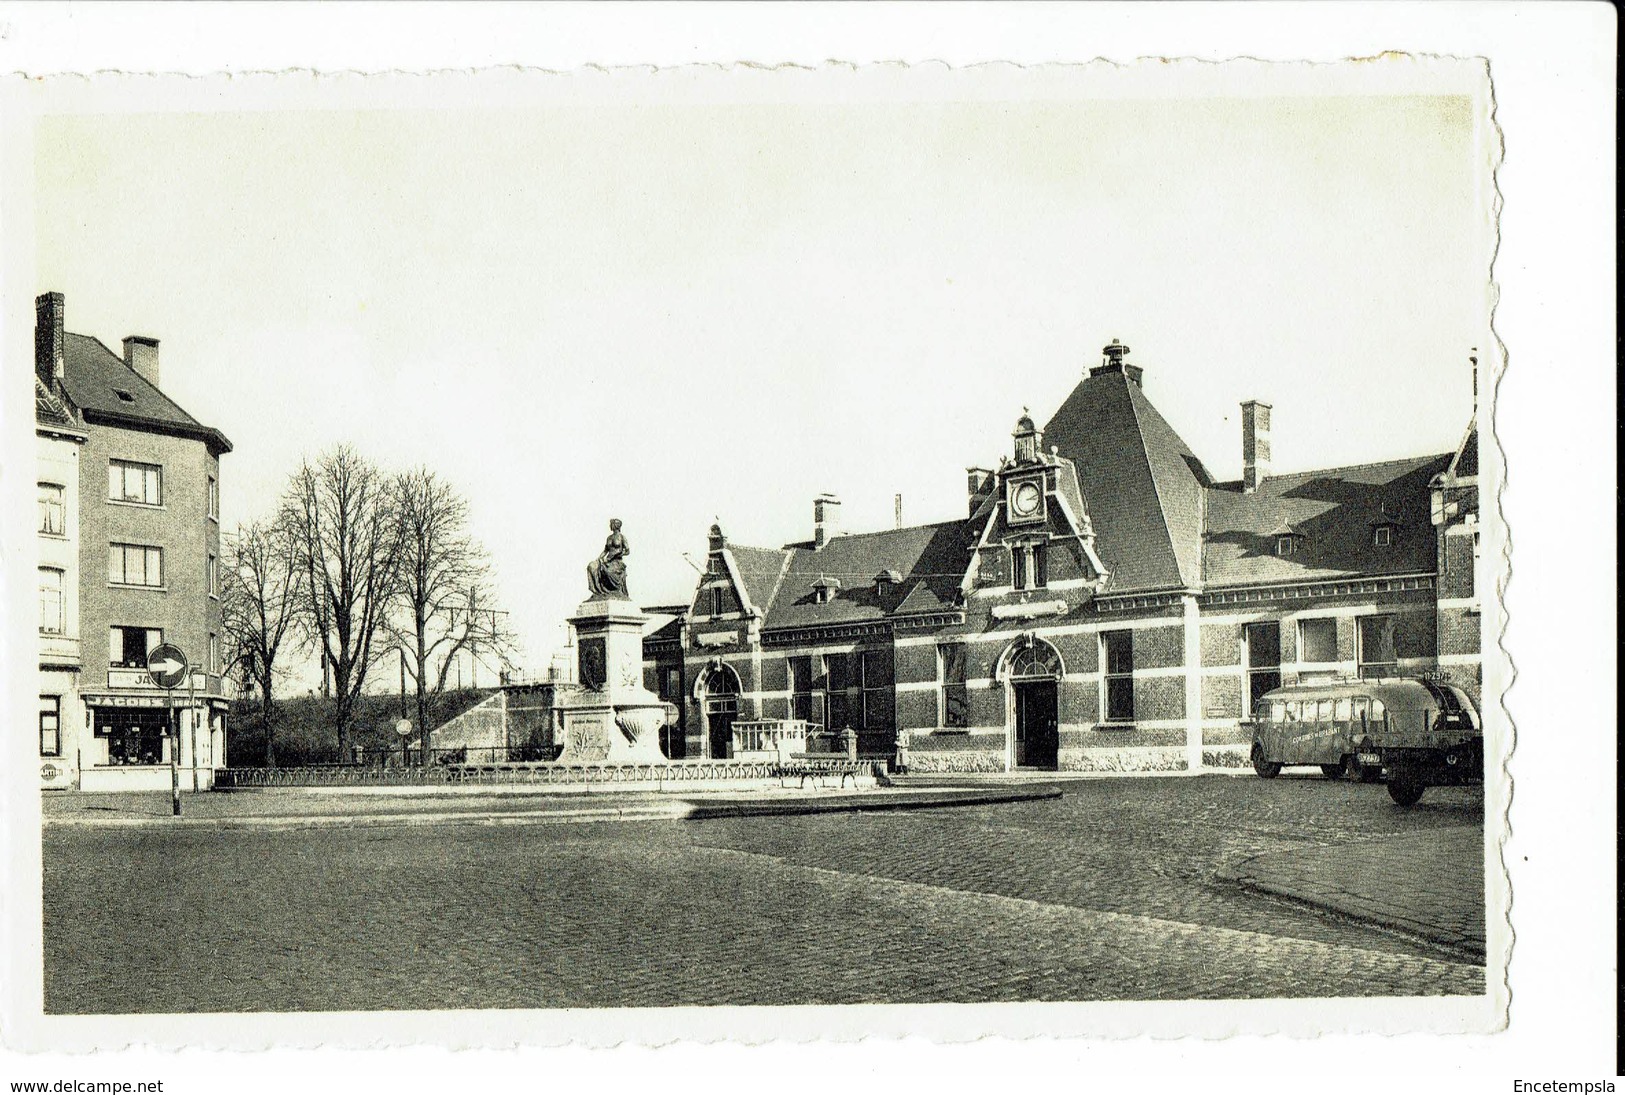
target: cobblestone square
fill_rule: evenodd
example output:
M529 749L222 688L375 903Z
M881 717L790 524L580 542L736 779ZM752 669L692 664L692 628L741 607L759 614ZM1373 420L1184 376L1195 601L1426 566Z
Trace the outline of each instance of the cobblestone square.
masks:
M1482 872L1439 870L1482 827L1481 790L1435 788L1412 810L1396 808L1381 788L1289 774L1273 781L1229 777L1068 781L1060 799L910 812L540 826L435 825L275 832L49 829L44 838L46 1011L57 1013L338 1010L1482 994L1484 966L1468 948L1430 943L1406 919L1441 918L1463 939L1483 928ZM1292 872L1293 851L1306 853L1303 884L1359 892L1353 916L1242 886L1225 872L1261 856L1275 876ZM176 956L175 924L190 924L205 937ZM1354 886L1371 863L1388 885ZM1431 884L1407 885L1407 866Z

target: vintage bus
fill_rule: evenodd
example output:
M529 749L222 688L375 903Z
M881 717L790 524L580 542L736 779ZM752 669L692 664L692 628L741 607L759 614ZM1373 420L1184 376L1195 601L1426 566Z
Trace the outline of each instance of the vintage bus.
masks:
M1329 778L1349 778L1370 782L1386 775L1389 794L1401 806L1414 804L1427 786L1454 784L1483 779L1482 736L1477 713L1465 693L1453 686L1420 679L1397 678L1300 684L1272 690L1261 699L1253 726L1252 764L1262 778L1273 778L1286 765L1316 765Z

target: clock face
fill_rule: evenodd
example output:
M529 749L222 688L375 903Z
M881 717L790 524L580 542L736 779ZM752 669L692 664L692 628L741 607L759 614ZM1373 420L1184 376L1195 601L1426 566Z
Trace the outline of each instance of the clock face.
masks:
M1012 496L1011 504L1016 517L1031 517L1038 512L1041 498L1040 491L1036 483L1028 482L1016 487Z

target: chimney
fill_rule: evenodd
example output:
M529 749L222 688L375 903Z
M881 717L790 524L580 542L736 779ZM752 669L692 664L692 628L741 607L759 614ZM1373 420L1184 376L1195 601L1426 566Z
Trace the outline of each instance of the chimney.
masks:
M125 364L155 388L159 387L159 373L158 340L152 337L132 335L123 340Z
M47 292L36 297L36 347L35 360L37 376L48 386L61 379L64 373L64 330L65 298L61 292Z
M813 541L815 550L823 547L830 539L839 534L840 501L836 496L826 493L817 496L814 501L814 530Z
M1262 480L1270 475L1271 452L1270 439L1270 425L1271 405L1257 400L1250 400L1242 403L1243 482L1245 491L1252 494Z
M894 527L900 530L903 526L903 504L902 495L899 493L894 496L894 517L895 523Z
M992 488L994 472L990 469L972 466L967 468L968 516L973 516L980 505L988 496Z
M1477 347L1472 347L1470 357L1470 361L1472 384L1472 410L1475 420L1478 409L1478 356Z

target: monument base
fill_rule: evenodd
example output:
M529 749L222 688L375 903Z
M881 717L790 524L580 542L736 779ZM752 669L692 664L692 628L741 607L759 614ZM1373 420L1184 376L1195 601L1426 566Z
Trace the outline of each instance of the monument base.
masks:
M559 763L667 763L659 743L659 732L675 710L642 685L642 631L648 620L628 599L597 597L582 603L570 621L576 637L578 680L583 690L561 698L564 746Z

